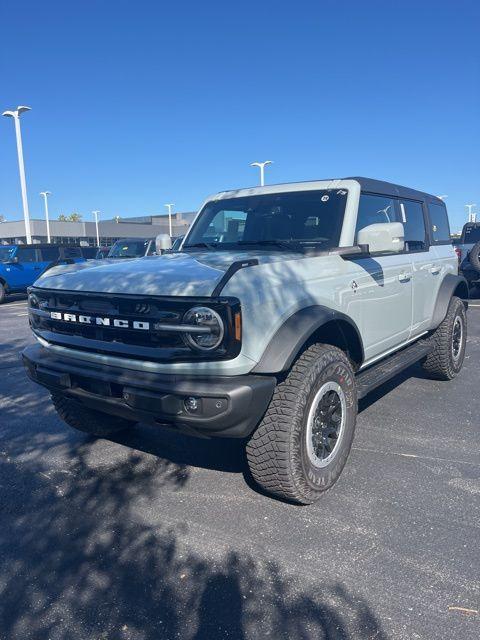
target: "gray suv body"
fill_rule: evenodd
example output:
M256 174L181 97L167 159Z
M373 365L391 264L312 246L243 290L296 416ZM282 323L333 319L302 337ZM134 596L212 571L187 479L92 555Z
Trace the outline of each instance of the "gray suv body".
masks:
M247 454L253 477L270 493L298 503L310 503L335 482L345 463L353 440L358 398L419 359L432 376L451 379L460 371L465 353L467 283L458 273L458 261L451 243L445 203L422 192L363 177L266 186L222 192L206 200L178 252L112 264L76 265L42 277L29 292L30 323L39 344L25 349L24 359L29 376L50 389L56 409L67 423L79 429L102 435L145 421L198 435L248 438Z

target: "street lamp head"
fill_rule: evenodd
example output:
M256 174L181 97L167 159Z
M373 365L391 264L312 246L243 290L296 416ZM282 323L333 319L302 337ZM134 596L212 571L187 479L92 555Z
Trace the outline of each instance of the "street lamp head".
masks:
M252 162L250 166L264 167L265 166L273 163L273 161L267 160L268 161L260 162Z
M38 194L45 197L51 195L51 192L49 191L43 191L45 192L40 192L40 194Z
M23 113L31 110L31 108L27 106L18 106L16 110L8 110L3 112L2 115L8 117L18 117Z

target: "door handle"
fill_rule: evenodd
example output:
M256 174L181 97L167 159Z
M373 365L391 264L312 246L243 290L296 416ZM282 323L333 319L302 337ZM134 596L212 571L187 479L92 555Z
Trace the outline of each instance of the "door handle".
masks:
M434 265L430 270L431 274L433 275L437 275L439 274L441 269L440 266Z
M406 282L410 281L412 273L404 273L406 272L399 274L398 278L400 282Z

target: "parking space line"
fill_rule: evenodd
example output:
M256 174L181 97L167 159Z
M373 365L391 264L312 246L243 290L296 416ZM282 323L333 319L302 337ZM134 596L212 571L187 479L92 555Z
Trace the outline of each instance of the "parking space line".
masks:
M17 317L22 316L28 316L28 312L26 313L17 313L16 315Z
M370 453L376 453L386 455L390 455L413 459L425 460L429 460L439 462L443 462L457 464L471 465L477 467L480 465L475 462L466 461L462 460L441 458L437 457L405 453L393 451L385 451L372 449L368 448L358 447L352 447L352 450L355 450Z
M20 301L9 303L5 303L7 304L3 307L7 309L14 306L25 305L27 304L27 301L25 300L21 301Z

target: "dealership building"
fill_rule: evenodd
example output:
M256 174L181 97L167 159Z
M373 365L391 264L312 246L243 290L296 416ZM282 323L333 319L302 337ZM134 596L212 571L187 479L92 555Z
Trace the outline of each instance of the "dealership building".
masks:
M118 217L112 220L100 220L98 224L100 245L109 246L119 239L130 238L151 238L163 233L169 233L169 224L168 215L158 215L123 218ZM95 222L88 221L72 222L68 221L50 220L50 234L52 243L63 244L71 244L85 246L96 246L97 242ZM0 223L0 244L26 244L26 234L24 220L18 221L7 221ZM172 237L184 235L194 218L196 212L172 213ZM42 243L47 242L47 226L45 220L34 219L30 220L32 243Z

